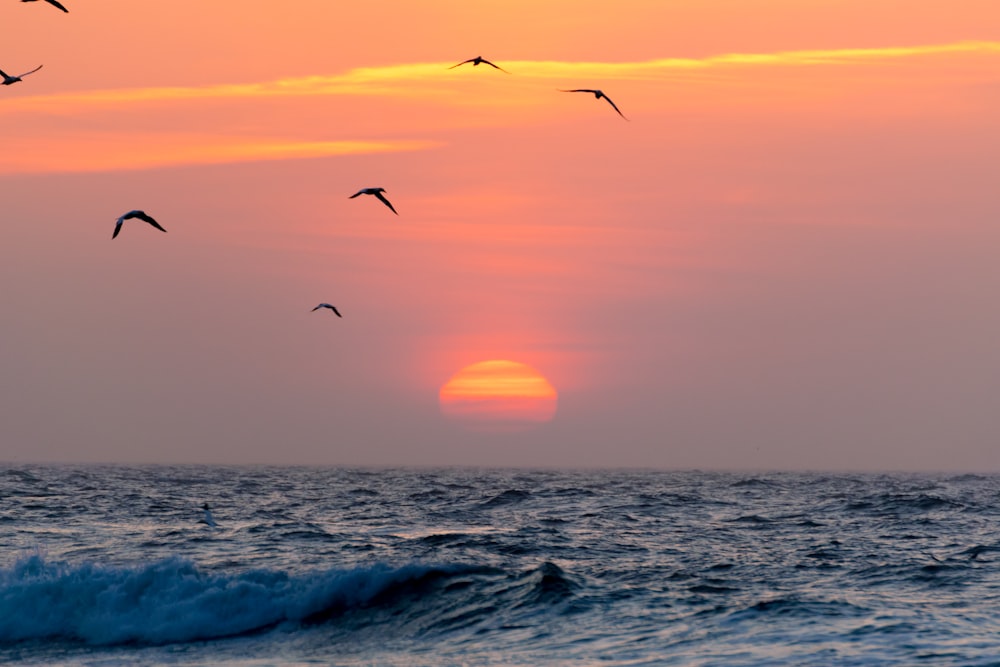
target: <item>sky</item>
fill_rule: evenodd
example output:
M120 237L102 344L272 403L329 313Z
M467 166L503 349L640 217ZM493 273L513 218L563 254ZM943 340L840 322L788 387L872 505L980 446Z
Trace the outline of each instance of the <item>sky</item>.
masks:
M0 68L9 75L44 68L0 90L0 341L0 461L465 466L649 467L662 469L1000 471L1000 261L1000 200L995 177L1000 144L1000 7L994 0L624 0L614 3L579 0L300 2L65 0L67 15L44 3L3 2ZM440 388L466 366L504 359L535 368L559 394L555 417L530 429L470 429L439 406ZM168 231L131 219L112 242L115 218L142 208ZM384 187L399 216L371 197L348 198L363 187ZM603 89L628 119L592 95L559 90ZM474 65L451 66L481 55L509 72ZM311 308L332 302L343 316Z

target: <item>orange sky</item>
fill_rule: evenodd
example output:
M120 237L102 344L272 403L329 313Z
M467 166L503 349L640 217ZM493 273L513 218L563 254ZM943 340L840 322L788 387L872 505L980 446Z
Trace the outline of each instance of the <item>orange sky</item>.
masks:
M995 2L921 3L895 1L707 0L608 3L300 2L294 5L67 0L69 15L38 2L0 6L6 35L0 65L9 74L44 68L0 92L0 116L6 129L1 158L4 338L0 460L80 460L557 465L795 468L997 468L994 342L1000 323L992 304L1000 273L990 251L999 239L994 178L1000 99L1000 8ZM461 367L490 358L530 363L549 378L561 396L558 418L529 434L466 436L441 421L437 389ZM141 207L164 224L166 236L137 222L110 242L115 217ZM399 217L370 197L347 198L367 185L385 187ZM558 92L577 87L604 89L630 120L590 95ZM319 318L308 310L321 300L337 304L345 318ZM479 66L448 67L481 54L512 73Z

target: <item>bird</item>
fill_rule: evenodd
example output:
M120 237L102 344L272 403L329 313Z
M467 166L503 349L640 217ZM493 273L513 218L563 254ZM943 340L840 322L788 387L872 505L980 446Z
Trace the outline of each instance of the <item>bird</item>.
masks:
M394 213L398 216L398 213L382 193L386 190L380 187L370 187L368 188L364 188L348 198L355 198L362 194L373 195L381 201Z
M314 308L309 312L313 312L322 308L326 308L331 310L335 314L339 317L343 317L339 312L336 307L328 303L321 303Z
M14 83L22 81L22 77L35 72L42 68L42 65L40 65L32 70L16 76L11 76L0 70L0 76L4 77L0 85L10 85Z
M475 67L482 63L489 65L494 68L506 73L511 74L508 71L481 57L482 56L477 56L477 57L463 61L453 66L449 67L449 69L453 69L463 64L472 63Z
M154 219L141 210L133 210L124 214L117 218L116 225L112 237L113 240L119 233L125 220L135 218L145 221L161 231L166 232L166 230Z
M620 116L626 120L629 120L618 108L612 100L602 91L598 89L574 89L570 90L558 89L562 92L581 92L594 94L595 98L598 99L604 98L615 110Z
M61 3L56 0L45 0L45 1L66 13L68 13L68 9L65 8ZM32 2L38 0L20 0L23 2Z
M204 503L202 508L204 512L204 517L197 522L199 523L203 523L211 527L217 527L217 524L214 519L211 513L209 505L206 503Z

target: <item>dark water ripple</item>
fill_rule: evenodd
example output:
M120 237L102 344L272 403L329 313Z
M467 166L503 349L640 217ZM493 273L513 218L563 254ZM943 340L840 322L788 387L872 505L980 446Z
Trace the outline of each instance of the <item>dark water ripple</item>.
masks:
M573 665L979 665L1000 664L1000 477L981 475L849 475L368 469L163 466L15 466L0 472L0 663L112 664ZM219 529L197 524L202 502L211 504Z

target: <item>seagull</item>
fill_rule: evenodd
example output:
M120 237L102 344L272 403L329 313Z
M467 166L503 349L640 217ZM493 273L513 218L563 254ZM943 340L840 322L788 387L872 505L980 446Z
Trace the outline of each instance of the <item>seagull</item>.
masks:
M322 308L326 308L331 310L335 314L339 317L343 317L339 312L336 307L328 303L321 303L314 308L309 312L313 312Z
M475 67L482 63L489 65L494 68L506 73L510 74L511 73L489 61L479 56L475 58L466 60L459 63L453 66L449 67L449 69L453 69L463 64L472 63Z
M150 224L161 231L166 232L166 230L161 226L151 217L141 210L132 210L117 218L115 229L112 238L114 239L119 233L125 220L135 218L140 219Z
M209 505L206 503L203 503L204 517L197 522L199 523L203 523L211 527L217 527L217 524L212 516Z
M595 98L598 100L602 98L606 100L622 118L628 120L609 97L602 91L598 89L576 89L568 90L558 89L562 92L581 92L594 94Z
M22 81L22 77L35 72L41 69L42 65L40 65L32 70L16 76L11 76L0 70L0 76L4 77L0 85L10 85L14 83Z
M56 0L45 0L45 1L66 13L68 13L68 9L65 8L61 3ZM20 0L23 2L32 2L37 0Z
M362 194L373 195L385 204L393 213L398 214L390 202L386 199L382 193L386 190L383 188L379 187L364 188L348 198L355 198Z

